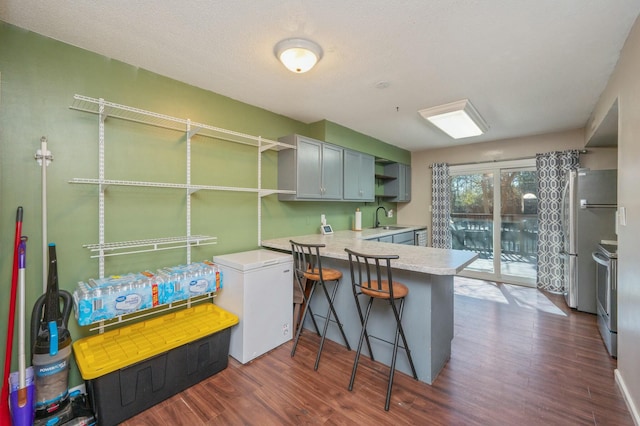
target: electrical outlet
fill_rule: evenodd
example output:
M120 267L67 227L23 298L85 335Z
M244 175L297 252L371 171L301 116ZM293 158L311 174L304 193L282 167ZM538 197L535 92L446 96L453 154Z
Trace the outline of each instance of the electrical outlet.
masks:
M285 336L289 334L289 323L285 323L284 325L283 323L283 329L282 327L283 335Z

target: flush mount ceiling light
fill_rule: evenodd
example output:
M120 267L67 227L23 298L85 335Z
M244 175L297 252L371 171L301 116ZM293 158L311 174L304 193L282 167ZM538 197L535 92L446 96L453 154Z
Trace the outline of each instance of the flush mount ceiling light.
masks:
M275 55L283 64L286 68L295 73L303 73L309 71L321 58L323 53L321 47L314 42L305 39L297 38L292 38L283 40L276 44L274 51Z
M458 139L480 135L484 133L488 130L488 126L467 98L463 100L435 107L419 110L419 114L430 122L453 138Z

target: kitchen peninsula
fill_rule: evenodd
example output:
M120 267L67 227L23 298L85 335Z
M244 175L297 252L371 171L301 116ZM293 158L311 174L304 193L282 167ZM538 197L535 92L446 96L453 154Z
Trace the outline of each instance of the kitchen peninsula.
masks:
M406 299L403 318L404 329L418 375L418 379L431 385L450 357L453 334L453 277L478 257L476 253L458 250L450 250L370 241L399 231L377 228L360 231L338 231L329 235L309 235L263 240L262 247L291 252L290 240L303 243L321 243L326 245L321 251L323 267L339 269L344 274L336 298L335 307L351 346L356 348L361 328L354 302L347 254L344 249L349 248L355 251L370 254L397 254L400 258L392 262L394 280L404 283L410 290ZM371 334L392 342L395 330L392 310L382 304L374 304L368 327ZM392 345L374 339L370 341L376 360L387 365L391 363ZM325 298L315 297L311 306L315 313L326 313L327 307ZM400 350L396 366L398 370L411 374L406 356ZM337 327L330 326L326 337L343 345ZM304 328L313 329L308 317ZM363 354L368 355L365 344ZM402 230L416 229L408 226Z

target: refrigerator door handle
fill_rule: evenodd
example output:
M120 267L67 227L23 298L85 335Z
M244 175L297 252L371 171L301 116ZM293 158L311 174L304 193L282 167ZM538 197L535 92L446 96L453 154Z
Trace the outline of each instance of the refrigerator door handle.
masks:
M566 223L564 223L564 220L566 216L566 206L568 202L566 200L569 185L570 175L568 175L569 177L565 183L562 194L561 203L561 218L563 229L563 233L567 234L566 233Z
M561 253L565 261L564 265L565 269L565 299L567 303L570 308L577 308L578 304L576 266L577 255L572 255L563 251Z
M606 204L590 203L585 199L581 199L580 202L580 207L581 209L594 208L617 208L617 204Z
M574 203L575 199L576 170L571 170L567 172L567 177L562 195L561 214L562 231L565 239L565 249L570 253L576 253L576 233L575 224L576 216Z

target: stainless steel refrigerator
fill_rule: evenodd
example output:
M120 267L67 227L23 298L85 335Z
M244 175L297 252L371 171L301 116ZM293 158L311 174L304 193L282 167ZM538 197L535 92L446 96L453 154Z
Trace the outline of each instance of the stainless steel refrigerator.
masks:
M565 298L569 307L589 313L597 313L596 294L596 265L592 255L601 241L617 241L615 222L617 195L617 170L597 170L579 169L568 172L562 200L562 225L564 237L564 253Z

